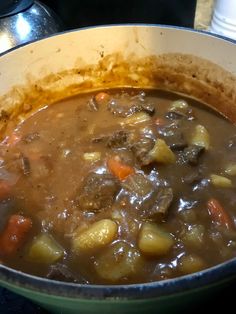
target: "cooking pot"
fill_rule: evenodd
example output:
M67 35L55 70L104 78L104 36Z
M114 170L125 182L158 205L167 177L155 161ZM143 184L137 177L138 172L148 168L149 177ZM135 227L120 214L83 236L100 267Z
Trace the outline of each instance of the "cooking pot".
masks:
M186 29L147 25L120 25L82 29L59 34L21 47L0 56L0 110L7 111L10 119L19 119L32 113L35 108L52 102L63 97L87 90L118 86L162 88L192 95L220 111L232 121L236 122L236 64L235 60L236 48L235 42L209 34ZM54 313L92 313L96 311L103 313L161 313L174 310L198 299L205 294L207 289L213 289L236 277L236 258L201 272L174 279L144 284L110 286L84 285L59 282L28 275L0 264L0 284L9 289L32 300ZM0 118L0 127L3 132L8 122Z

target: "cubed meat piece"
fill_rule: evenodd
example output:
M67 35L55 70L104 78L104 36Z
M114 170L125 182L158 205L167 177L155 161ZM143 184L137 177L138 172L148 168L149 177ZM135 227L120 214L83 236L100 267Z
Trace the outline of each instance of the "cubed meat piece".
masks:
M185 139L183 134L180 130L176 129L173 133L172 135L165 137L165 140L167 144L171 149L176 150L180 150L184 149L187 145L187 143L186 139Z
M105 209L107 209L111 207L120 188L118 181L110 174L102 174L90 173L84 181L82 186L78 192L78 196L77 198L80 209L84 211L99 211Z
M188 118L186 114L182 112L178 111L170 111L166 113L165 116L167 119L174 120L186 119Z
M137 160L140 164L142 166L147 165L152 162L152 159L148 154L154 146L155 143L154 140L148 137L141 137L136 143L132 145L132 150L134 153Z
M94 138L92 140L93 143L104 143L107 147L112 148L120 148L127 147L129 144L129 132L124 130L119 130L112 133L113 134L105 135L101 135Z
M122 130L114 132L111 136L109 136L107 141L107 145L109 148L113 148L126 147L128 143L129 132Z
M158 187L157 191L154 193L152 198L153 202L149 209L145 211L144 216L145 218L152 219L162 218L166 215L171 204L173 199L173 192L172 188L168 187Z
M205 149L204 148L204 147L197 145L190 145L184 149L183 154L184 161L190 164L191 165L197 165L199 161L200 156L201 156Z
M126 190L132 193L135 193L137 196L142 197L146 197L152 193L154 189L154 188L150 180L147 179L143 174L137 173L127 177L127 179L122 182L122 187Z

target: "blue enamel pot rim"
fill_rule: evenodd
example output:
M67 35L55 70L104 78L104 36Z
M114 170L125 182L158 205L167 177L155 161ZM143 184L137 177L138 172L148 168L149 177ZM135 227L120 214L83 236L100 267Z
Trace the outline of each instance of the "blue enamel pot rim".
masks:
M108 299L129 300L151 299L155 298L166 297L185 292L219 284L232 278L236 277L236 258L230 260L215 266L199 272L171 279L149 283L124 285L90 285L62 282L34 276L15 270L0 264L0 285L21 289L26 291L29 290L36 293L41 293L49 295L75 299L89 299L104 300ZM30 42L13 48L0 54L0 57L10 52L23 46L31 44L37 41L45 40L47 38L65 34L71 32L77 32L86 29L114 27L146 26L151 27L157 27L190 32L202 34L202 36L213 37L217 38L221 41L227 41L235 44L236 50L236 41L222 36L199 30L195 30L182 27L178 27L165 25L143 24L120 24L116 25L105 25L88 27L66 31L61 33L48 36L42 39Z

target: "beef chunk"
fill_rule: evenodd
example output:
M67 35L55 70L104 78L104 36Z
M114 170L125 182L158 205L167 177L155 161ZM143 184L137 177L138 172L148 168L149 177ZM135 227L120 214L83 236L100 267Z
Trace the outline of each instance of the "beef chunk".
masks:
M109 148L113 148L126 147L128 142L128 137L129 133L126 131L122 130L114 132L111 136L109 136L107 141L107 145Z
M128 103L123 103L123 101L121 101L113 100L109 102L108 106L108 110L113 114L119 117L126 117L132 115L133 113L141 111L140 110L140 106L135 104L131 105L131 106L126 104Z
M48 273L46 277L50 279L55 280L67 282L82 283L88 283L83 277L79 276L79 278L73 274L72 273L67 267L66 265L58 263L59 264L51 265L48 272Z
M150 157L148 155L149 152L153 147L155 143L154 140L148 137L142 137L135 143L131 146L133 153L134 153L137 160L140 164L141 166L148 165L151 161Z
M78 192L78 199L77 197L78 204L81 210L88 211L97 211L110 208L114 201L115 197L118 192L120 188L118 181L110 174L102 174L90 173L85 179L81 188Z
M195 117L191 109L186 112L175 110L167 112L165 116L167 119L174 120L183 120L183 119L191 121L196 119L195 118Z
M171 149L176 150L181 150L183 149L187 146L187 142L184 137L183 133L178 129L177 129L169 136L165 137L165 140L167 144Z
M152 193L154 190L154 188L150 180L149 180L143 175L139 173L135 173L137 174L129 175L126 180L122 182L122 187L126 190L137 195L139 197L145 197Z
M143 111L147 113L151 116L154 115L155 111L155 108L153 104L147 103L142 103L140 107L140 111Z
M130 105L130 96L126 94L123 94L120 98L111 100L108 105L108 110L113 114L120 117L126 117L131 115L137 112L145 111L147 113L152 116L155 112L155 108L153 104L144 102L144 98L135 97Z
M201 156L204 151L204 147L196 145L191 145L187 147L186 147L183 152L183 157L185 161L191 165L197 165L199 161L200 156Z
M129 132L124 130L119 130L109 135L101 135L92 139L92 142L95 143L104 143L107 147L112 148L121 148L126 147L129 143Z
M145 215L144 213L145 218L151 219L162 218L166 215L169 208L172 202L173 198L173 192L172 188L168 187L158 187L157 191L154 193L152 198L153 202L149 209L145 211Z
M167 119L174 120L186 119L187 118L186 114L183 113L178 111L171 111L167 112L165 116Z

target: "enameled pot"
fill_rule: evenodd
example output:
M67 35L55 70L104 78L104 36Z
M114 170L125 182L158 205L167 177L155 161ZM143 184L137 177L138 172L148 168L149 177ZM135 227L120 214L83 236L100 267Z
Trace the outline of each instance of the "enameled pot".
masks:
M48 104L63 97L87 90L92 90L106 87L123 86L145 87L166 89L192 95L220 111L232 121L236 122L236 46L234 42L205 33L186 29L147 25L119 25L77 30L56 35L18 48L0 56L0 111L7 111L10 119L19 119L29 114L38 106ZM5 287L32 300L54 313L119 313L161 313L172 312L203 296L207 290L215 288L236 277L236 258L222 264L200 272L178 278L145 284L113 286L84 285L65 283L35 277L0 265L0 284ZM4 131L8 122L0 118L0 128Z

